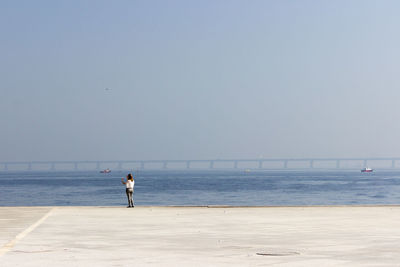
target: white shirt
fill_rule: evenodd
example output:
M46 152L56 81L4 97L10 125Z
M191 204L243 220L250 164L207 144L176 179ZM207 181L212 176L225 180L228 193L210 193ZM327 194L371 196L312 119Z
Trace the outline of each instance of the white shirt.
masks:
M133 181L129 180L127 180L126 184L126 188L129 189L133 189L134 187L134 179Z

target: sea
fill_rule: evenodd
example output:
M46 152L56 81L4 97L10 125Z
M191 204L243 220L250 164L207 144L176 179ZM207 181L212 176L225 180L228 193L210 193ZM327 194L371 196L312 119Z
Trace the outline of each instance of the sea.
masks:
M363 205L400 204L400 171L376 171L372 173L362 173L358 170L350 171L322 171L312 170L296 171L290 170L280 171L258 170L160 170L156 171L143 170L134 172L135 184L134 196L135 206L161 205L166 206L206 206L210 205L255 206L320 205ZM127 206L127 201L125 191L125 187L121 182L121 178L125 177L128 171L113 171L107 174L91 171L0 171L0 206Z

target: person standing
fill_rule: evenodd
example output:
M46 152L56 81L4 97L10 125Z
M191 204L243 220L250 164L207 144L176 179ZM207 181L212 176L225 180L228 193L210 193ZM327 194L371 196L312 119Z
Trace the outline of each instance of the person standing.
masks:
M133 207L134 207L133 197L134 181L134 180L131 173L129 173L126 177L127 180L125 182L124 178L121 179L122 183L126 185L126 193L128 200L128 208Z

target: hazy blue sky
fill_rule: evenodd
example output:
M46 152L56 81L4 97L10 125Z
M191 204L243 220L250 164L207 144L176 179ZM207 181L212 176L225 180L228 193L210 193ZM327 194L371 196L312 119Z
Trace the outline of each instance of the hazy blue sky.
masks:
M4 1L0 2L0 161L12 160L159 159L291 157L339 157L400 156L400 34L400 1L286 1L282 0L270 1L186 1Z

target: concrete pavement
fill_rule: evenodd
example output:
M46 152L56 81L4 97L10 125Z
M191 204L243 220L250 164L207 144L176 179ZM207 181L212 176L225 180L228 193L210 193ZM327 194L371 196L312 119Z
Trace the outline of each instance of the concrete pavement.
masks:
M0 266L136 266L400 266L400 206L375 206L365 207L345 206L341 207L169 207L137 207L130 209L123 207L0 207Z

